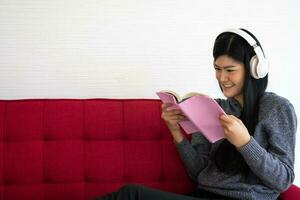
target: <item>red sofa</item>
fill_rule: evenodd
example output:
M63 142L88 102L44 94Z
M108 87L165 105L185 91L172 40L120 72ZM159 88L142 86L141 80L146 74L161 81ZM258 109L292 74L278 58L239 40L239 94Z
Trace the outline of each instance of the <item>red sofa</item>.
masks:
M89 199L115 190L127 183L139 183L169 191L180 193L190 192L195 188L195 184L190 181L179 158L169 133L164 123L160 117L160 101L141 99L137 100L87 99L81 100L75 99L40 100L0 100L0 200L66 200L70 199L75 200ZM298 187L293 186L281 195L286 200L300 199L300 191Z

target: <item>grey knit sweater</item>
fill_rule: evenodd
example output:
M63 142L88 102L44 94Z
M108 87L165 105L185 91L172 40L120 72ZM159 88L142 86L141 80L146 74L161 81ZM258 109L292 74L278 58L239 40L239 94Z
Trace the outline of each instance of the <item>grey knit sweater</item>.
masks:
M211 144L199 133L193 133L191 143L186 139L176 145L177 149L190 177L198 182L198 187L211 192L225 196L230 198L258 200L275 200L279 194L290 186L294 179L295 136L297 127L297 121L295 112L293 106L288 100L273 93L266 92L259 102L259 112L258 123L249 143L238 150L250 168L248 175L240 173L233 175L226 174L219 171L213 161L212 156L219 145L221 141ZM231 114L239 117L242 109L238 102L232 99L225 100L217 99L218 102L227 114Z

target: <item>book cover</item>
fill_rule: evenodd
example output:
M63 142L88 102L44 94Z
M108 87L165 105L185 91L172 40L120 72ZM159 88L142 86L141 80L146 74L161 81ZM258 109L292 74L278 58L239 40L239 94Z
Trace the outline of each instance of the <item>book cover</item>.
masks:
M187 134L191 134L196 132L200 132L212 143L224 138L224 132L219 119L222 114L226 114L216 101L209 96L198 93L192 93L195 95L178 100L178 96L176 98L172 92L161 91L156 93L159 97L164 103L171 103L175 105L170 108L175 109L180 109L185 115L189 120L179 122L179 124Z

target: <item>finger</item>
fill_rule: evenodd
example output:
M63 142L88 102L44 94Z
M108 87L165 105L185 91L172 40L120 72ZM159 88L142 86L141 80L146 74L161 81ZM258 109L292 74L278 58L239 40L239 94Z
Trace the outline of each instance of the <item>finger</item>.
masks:
M227 132L229 129L230 125L224 122L225 123L221 123L221 125L224 131L226 130Z
M179 117L180 121L182 121L189 120L185 117L187 116L181 115Z
M233 115L228 116L231 118L232 123L235 123L233 122L240 124L238 125L243 125L243 123L240 119Z
M168 111L169 110L164 110L163 113L170 115L184 115L181 110L175 109L174 110Z
M165 116L168 118L176 118L174 119L179 118L187 118L183 115L179 114L165 113L164 117Z
M180 113L182 112L178 110L175 110L171 111L163 111L162 114L169 117L173 116L182 115L184 114Z
M228 119L230 115L222 114L221 113L220 118L221 118L225 120Z
M186 116L182 115L183 119L181 120L185 121L188 121L189 120Z
M233 115L229 115L230 118L234 120L239 120L239 118L237 118L237 117Z
M183 115L182 111L177 109L173 109L175 110L167 111L168 112L175 115L176 113L176 115L180 114Z
M164 109L168 107L170 107L174 104L170 103L162 103L161 106L162 109Z
M185 117L180 115L175 115L177 116L172 116L167 119L170 120L177 121L177 122L181 121L185 119Z
M238 122L238 123L242 125L243 123L240 119L234 116L232 116L234 120Z
M231 127L225 127L224 130L224 135L228 136L227 137L231 135Z
M232 122L232 118L231 120L230 115L224 115L224 114L220 116L220 121L224 123L228 123L227 124Z

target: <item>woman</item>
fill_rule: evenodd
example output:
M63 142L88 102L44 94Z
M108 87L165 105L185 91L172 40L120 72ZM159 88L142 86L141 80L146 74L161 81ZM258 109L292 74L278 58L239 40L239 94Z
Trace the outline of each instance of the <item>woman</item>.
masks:
M170 104L162 104L162 117L165 121L173 137L179 153L191 178L198 182L198 189L190 195L179 195L137 185L128 185L113 193L98 199L176 199L180 200L213 199L277 199L280 193L289 187L295 178L293 169L295 152L295 136L297 125L297 120L293 106L288 100L273 93L265 92L268 80L268 64L258 40L249 32L243 29L232 29L222 33L216 38L213 51L216 78L223 93L227 99L215 99L228 115L220 116L220 121L224 129L225 139L212 144L207 141L200 133L193 134L190 143L181 131L178 122L186 119L181 110L169 110Z

